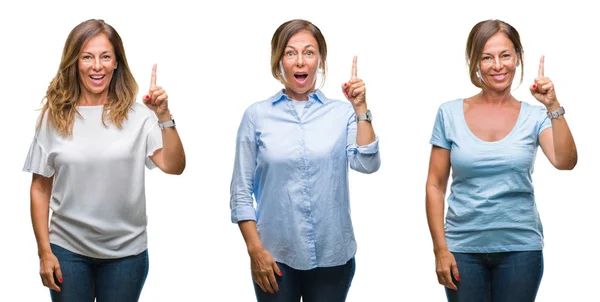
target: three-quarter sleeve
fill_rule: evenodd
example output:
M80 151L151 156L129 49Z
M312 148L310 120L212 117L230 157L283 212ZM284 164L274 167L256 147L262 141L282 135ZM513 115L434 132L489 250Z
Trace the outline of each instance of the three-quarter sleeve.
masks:
M375 172L379 169L381 162L379 152L379 138L377 135L372 143L362 146L358 146L356 142L357 130L357 123L355 114L352 108L352 110L347 125L347 132L346 149L348 161L351 169L363 173L371 173Z
M157 122L153 122L147 135L146 140L146 153L145 164L148 169L152 169L156 168L156 164L152 161L150 157L159 149L163 148L162 133L160 128Z
M445 149L451 149L451 143L448 139L446 135L446 130L444 116L444 111L442 105L438 110L430 141L431 144Z
M47 152L43 145L40 142L37 136L35 136L31 144L23 167L23 171L37 174L41 175L45 177L49 177L53 176L55 171L53 165L49 161L49 157Z
M254 175L256 167L257 155L257 145L256 141L254 120L252 114L252 106L245 111L239 127L236 140L235 160L230 190L230 199L231 219L233 223L246 220L256 220L256 211L254 206L253 195Z

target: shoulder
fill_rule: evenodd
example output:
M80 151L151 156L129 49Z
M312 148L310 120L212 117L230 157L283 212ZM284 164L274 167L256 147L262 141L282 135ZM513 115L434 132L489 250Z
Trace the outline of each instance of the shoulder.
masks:
M460 98L456 99L442 103L438 108L438 115L449 116L453 116L459 114L463 109L464 98Z
M263 100L259 101L255 101L255 102L250 104L244 111L244 115L248 115L252 117L256 117L259 113L267 111L273 106L273 102L270 98Z
M149 116L154 114L155 113L146 106L138 102L134 102L131 107L129 112L133 112L138 115L142 115Z
M521 101L521 109L523 112L523 116L526 118L530 117L535 119L533 120L543 120L548 117L547 116L547 111L545 107L541 105L535 104L537 105L533 105L523 101L522 103Z
M458 98L460 99L456 99L449 101L447 101L443 103L439 106L440 110L445 110L447 111L452 110L456 110L463 107L464 99L465 98Z
M132 120L136 119L147 120L145 119L155 120L157 119L155 113L146 106L140 103L136 102L134 102L130 108L129 112L128 113L128 120Z
M354 109L349 101L345 100L341 100L329 98L320 90L316 90L314 94L311 97L322 103L324 107L327 107L335 110L336 111L343 111L348 112L353 114L354 113Z

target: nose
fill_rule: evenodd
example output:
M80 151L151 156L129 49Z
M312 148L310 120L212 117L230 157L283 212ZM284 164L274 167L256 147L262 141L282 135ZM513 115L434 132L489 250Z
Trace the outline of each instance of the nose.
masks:
M302 67L304 65L305 61L304 57L303 59L303 54L298 54L296 62L296 64L298 67Z
M494 60L494 64L493 67L495 70L499 70L502 69L503 65L503 64L502 60L498 57L497 56Z
M94 59L93 63L92 68L97 71L101 69L102 65L100 61L100 58L98 57Z

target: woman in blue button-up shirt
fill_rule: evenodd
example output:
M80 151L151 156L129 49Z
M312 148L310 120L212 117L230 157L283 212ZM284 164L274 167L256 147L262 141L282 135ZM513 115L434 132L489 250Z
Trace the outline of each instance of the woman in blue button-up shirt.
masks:
M251 105L244 113L237 135L236 155L231 186L231 219L238 224L247 246L258 301L300 301L300 296L306 302L318 299L326 301L344 301L354 274L354 258L356 246L350 214L348 180L348 167L363 173L376 172L380 165L378 142L371 123L371 114L367 109L365 84L356 75L356 57L353 62L351 79L342 85L342 90L350 102L329 99L316 87L318 73L325 80L327 48L323 35L316 26L305 20L292 20L281 24L272 38L271 69L273 76L283 84L284 88L268 99ZM256 209L254 205L253 193L256 200Z

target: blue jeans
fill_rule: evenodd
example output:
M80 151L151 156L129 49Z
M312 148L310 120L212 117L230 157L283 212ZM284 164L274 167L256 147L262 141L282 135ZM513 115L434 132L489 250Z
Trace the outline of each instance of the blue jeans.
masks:
M525 251L523 252L481 253L453 253L457 263L460 281L453 280L457 286L457 291L446 288L446 294L449 302L534 302L543 274L543 256L542 251Z
M355 272L355 260L353 258L344 265L332 267L321 267L309 270L296 270L284 264L276 262L282 273L282 277L275 275L280 290L274 294L266 293L254 282L255 291L258 302L299 302L301 297L303 302L341 302L345 301Z
M61 288L61 292L50 290L52 302L93 302L95 298L97 302L133 302L138 301L140 295L148 273L149 263L147 250L135 256L113 259L98 259L76 254L57 245L51 244L52 251L58 259L63 277L63 283L55 283Z

